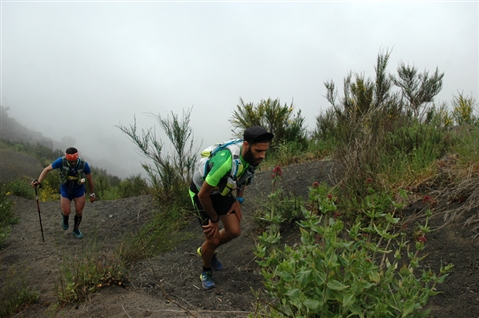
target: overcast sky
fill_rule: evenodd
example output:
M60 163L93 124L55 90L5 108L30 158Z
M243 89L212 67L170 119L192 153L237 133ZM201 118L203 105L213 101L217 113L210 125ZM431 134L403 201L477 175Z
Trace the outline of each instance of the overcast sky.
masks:
M435 102L451 102L453 96L461 92L478 100L479 18L478 2L270 2L248 1L241 2L211 1L207 2L45 1L1 1L1 101L3 107L10 107L8 114L22 124L58 141L65 136L75 137L80 153L90 158L90 164L95 165L95 159L109 159L124 166L120 178L142 172L140 162L146 161L136 152L134 144L115 125L132 125L135 117L140 130L156 127L159 139L167 140L156 120L147 114L158 114L165 117L172 111L181 116L183 111L192 108L191 124L197 141L205 146L231 137L230 119L241 97L246 103L279 98L282 104L291 103L305 116L308 130L314 130L316 116L329 107L325 97L324 82L333 80L341 90L344 77L351 71L374 78L374 67L378 53L392 50L388 71L394 74L400 62L416 66L419 71L444 72L443 88Z

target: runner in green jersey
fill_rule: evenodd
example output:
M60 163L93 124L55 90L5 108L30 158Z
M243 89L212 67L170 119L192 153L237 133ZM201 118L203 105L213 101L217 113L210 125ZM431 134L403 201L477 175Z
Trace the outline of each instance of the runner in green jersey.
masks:
M190 194L205 236L205 241L197 250L203 261L203 269L200 277L202 281L203 288L208 289L216 287L212 273L212 269L218 270L223 268L214 251L220 246L241 235L240 223L242 219L241 203L244 201L243 196L245 186L251 182L255 170L264 158L274 135L259 126L255 126L245 129L244 134L244 140L230 145L221 150L216 152L207 160L201 160L198 167L195 171L190 187ZM223 229L219 230L219 220L223 224Z

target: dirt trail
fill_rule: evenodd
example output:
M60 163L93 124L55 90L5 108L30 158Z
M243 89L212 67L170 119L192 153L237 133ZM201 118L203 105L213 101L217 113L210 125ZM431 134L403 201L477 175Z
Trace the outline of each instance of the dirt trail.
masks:
M256 233L253 221L255 199L259 200L271 191L270 172L264 171L257 174L254 184L247 190L241 236L218 250L218 255L225 268L215 273L216 289L206 291L202 289L199 277L202 262L194 250L203 242L203 235L196 220L192 219L191 223L183 230L186 239L175 248L152 260L136 264L131 273L131 284L126 288L115 286L105 288L94 294L85 302L67 305L54 316L47 307L57 301L53 288L58 280L59 264L64 257L87 250L92 243L104 249L112 249L119 243L125 232L137 229L147 222L154 207L150 195L113 201L99 201L92 204L87 203L81 227L85 237L81 240L76 239L70 230L64 232L60 226L61 218L59 202L41 203L41 208L45 242L42 242L36 204L34 200L15 198L15 212L21 222L14 226L6 247L0 253L0 278L3 282L9 267L27 268L28 280L32 287L41 293L39 302L24 309L14 317L221 317L245 317L254 310L255 299L254 292L262 289L261 277L254 255ZM479 239L474 239L475 232L462 226L462 219L441 230L430 234L426 246L428 257L421 264L437 269L441 263L455 263L454 271L438 289L444 293L430 299L434 317L479 317ZM313 162L284 168L282 186L296 195L307 195L307 189L312 183L330 180L332 164L328 162ZM438 208L431 224L435 227L443 222ZM414 203L404 215L411 215L421 208L420 203ZM295 233L290 233L290 240L295 238Z

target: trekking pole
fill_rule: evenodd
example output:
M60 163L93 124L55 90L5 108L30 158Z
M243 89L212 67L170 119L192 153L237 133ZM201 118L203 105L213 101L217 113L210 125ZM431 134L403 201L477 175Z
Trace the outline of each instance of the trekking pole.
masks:
M33 187L35 188L36 201L37 205L39 219L40 225L42 236L42 240L44 243L44 234L42 224L40 208L38 195L38 191L37 186Z

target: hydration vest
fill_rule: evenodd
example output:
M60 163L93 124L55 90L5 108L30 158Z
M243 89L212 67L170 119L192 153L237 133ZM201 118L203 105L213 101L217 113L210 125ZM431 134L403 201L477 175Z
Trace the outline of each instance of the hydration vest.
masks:
M72 167L68 164L68 160L64 157L63 156L59 176L60 174L60 182L61 184L65 184L70 181L74 181L78 184L82 184L81 179L85 178L84 168L86 163L79 158L76 166ZM72 175L68 175L68 173L70 169L76 169L77 173L76 176Z
M232 165L229 176L226 178L225 182L220 182L218 192L224 196L228 195L233 190L244 184L249 184L254 174L255 168L250 165L245 172L244 170L244 166L240 158L241 152L242 139L235 139L229 141L218 143L205 149L201 152L201 159L199 160L198 167L195 173L194 182L197 187L200 188L208 173L211 169L210 160L215 154L222 150L227 149L230 151L231 155ZM237 177L241 175L241 177Z

